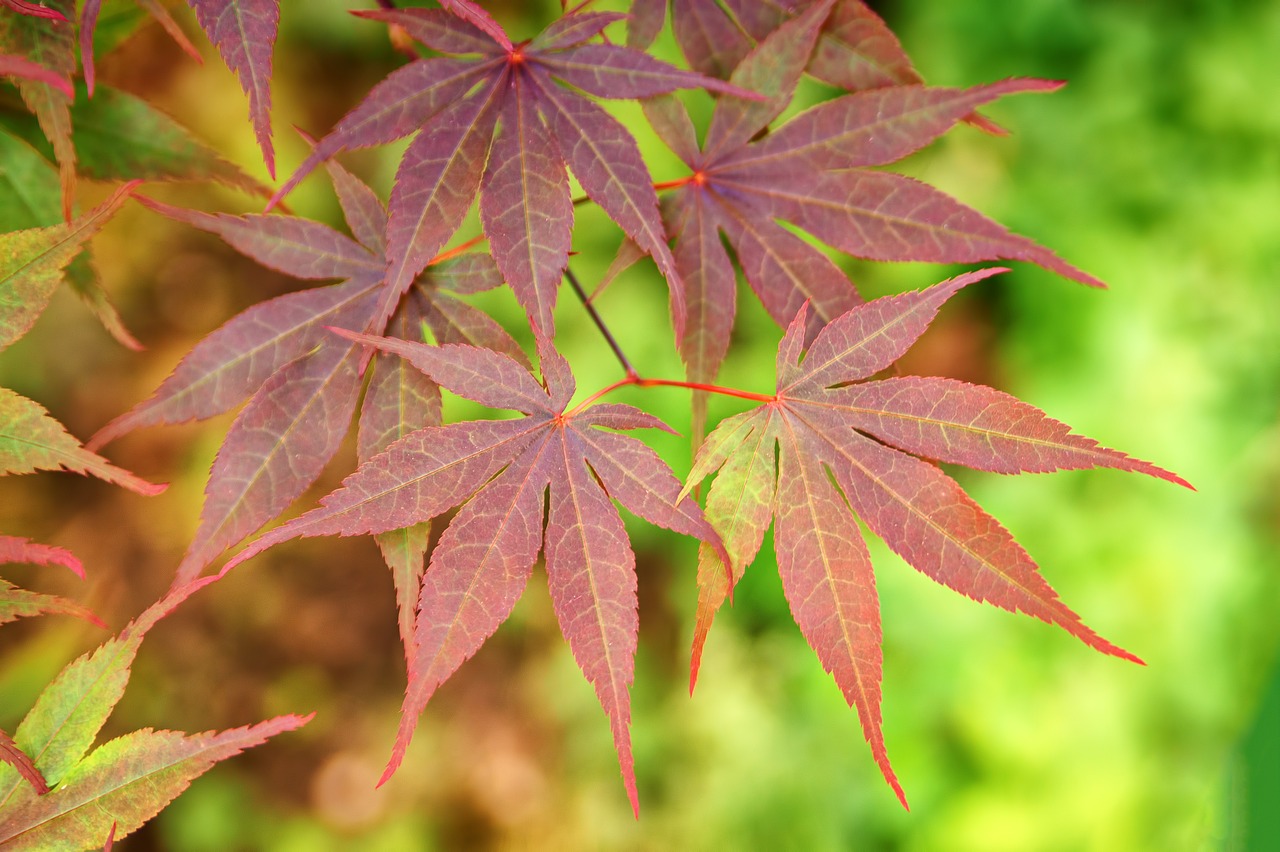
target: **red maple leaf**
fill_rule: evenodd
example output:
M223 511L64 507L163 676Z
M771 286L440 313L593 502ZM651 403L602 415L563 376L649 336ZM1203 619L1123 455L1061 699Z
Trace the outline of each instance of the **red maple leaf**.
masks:
M638 811L629 729L630 702L638 624L634 557L613 499L652 523L701 539L710 552L728 556L695 501L679 495L680 486L665 463L639 440L607 430L668 427L652 416L626 405L604 404L566 410L576 387L566 361L544 341L540 348L544 388L515 360L490 350L458 345L434 346L344 332L343 336L402 356L444 388L488 406L516 410L527 415L517 420L477 421L425 428L405 436L365 463L315 509L262 536L227 565L224 571L275 544L300 536L377 534L425 522L461 505L433 552L424 579L400 730L384 782L399 765L423 708L436 689L505 621L525 587L540 549L544 554L553 607L570 648L609 717L628 795Z
M943 302L963 286L1003 270L989 269L963 275L924 291L883 298L855 307L825 326L805 352L806 308L799 311L778 347L776 398L753 410L722 421L698 452L685 492L718 469L707 499L707 517L720 532L731 558L732 579L727 578L712 550L702 550L698 579L700 588L691 672L692 686L714 615L757 552L772 518L776 554L784 591L799 628L858 713L877 765L905 806L905 796L891 768L881 730L881 634L879 610L869 552L859 532L858 517L916 570L969 597L1057 624L1099 651L1138 662L1137 658L1097 635L1061 602L1024 549L928 458L1001 473L1106 467L1141 472L1189 487L1176 475L1078 436L1034 407L995 390L947 379L904 377L867 380L892 364L922 333Z
M578 91L601 98L637 98L701 87L751 98L751 92L664 63L636 50L610 44L589 44L607 25L624 17L613 13L579 12L561 17L531 41L512 45L495 23L481 30L473 13L460 18L441 9L365 10L355 14L399 26L421 44L446 56L416 60L383 80L325 137L272 201L280 200L314 167L340 150L382 144L418 131L403 157L389 203L387 288L369 331L379 333L407 285L452 236L477 195L482 223L496 262L534 325L545 335L553 332L552 312L569 253L573 215L568 170L572 170L585 192L653 259L668 280L676 326L684 322L683 293L658 212L656 192L635 141L623 125ZM454 2L454 12L473 5Z

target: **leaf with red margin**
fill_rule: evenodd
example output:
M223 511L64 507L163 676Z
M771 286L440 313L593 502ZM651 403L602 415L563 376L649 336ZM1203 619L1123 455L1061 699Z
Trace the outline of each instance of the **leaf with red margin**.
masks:
M783 24L754 46L730 79L732 83L762 89L771 99L766 103L719 102L703 150L697 149L692 124L682 104L671 98L648 102L646 109L660 135L693 172L689 178L669 184L676 189L664 202L664 217L689 294L689 334L681 347L693 381L712 382L728 343L734 315L731 276L719 235L726 236L750 285L774 320L785 326L804 302L810 305L808 336L861 301L851 283L827 255L777 223L788 220L827 244L858 257L894 261L969 262L1002 258L1026 260L1085 284L1101 286L1100 282L1028 239L1015 234L929 186L902 176L868 168L892 162L926 145L984 104L1009 93L1054 91L1059 83L1037 80L1008 80L967 90L901 86L845 95L807 110L761 136L757 135L791 97L830 4L823 2Z
M614 499L649 521L696 537L723 554L718 537L659 457L635 439L596 428L629 429L661 426L657 419L623 405L564 410L575 389L567 364L544 340L540 347L545 387L514 360L490 350L458 345L438 346L343 332L346 338L401 356L441 386L483 404L525 412L525 419L472 422L426 428L405 436L365 463L311 511L262 536L228 563L224 571L273 545L299 536L378 534L429 520L456 506L463 506L441 536L425 575L400 730L383 781L390 777L402 760L418 718L434 691L507 619L529 577L543 531L544 494L550 493L543 546L554 609L575 657L610 719L628 796L638 811L629 730L629 695L638 624L634 559Z
M129 678L131 665L143 638L149 629L182 601L210 581L206 580L170 594L150 607L116 637L70 663L43 691L14 734L18 746L33 759L37 767L52 786L57 787L72 768L82 760L121 697ZM10 815L13 809L36 798L11 769L0 765L0 813L0 825L11 826Z
M588 194L658 265L671 286L674 322L681 328L684 318L681 286L663 230L651 178L632 135L617 121L567 85L601 98L647 97L695 87L751 99L757 96L738 87L667 65L637 50L609 44L585 44L618 16L581 10L562 17L529 43L505 46L496 58L473 28L429 10L375 10L358 14L399 27L434 50L472 54L472 58L422 59L398 71L377 87L328 134L272 201L277 201L317 164L340 149L383 143L423 128L402 159L391 199L386 300L367 331L381 333L401 293L454 233L479 189L481 220L498 264L533 323L543 335L553 333L551 310L567 260L572 215L565 166L571 170ZM469 22L483 29L483 22L467 16Z
M61 597L26 591L0 577L0 624L8 623L22 617L28 617L44 614L62 614L81 618L98 627L106 626L92 611L82 605ZM34 561L34 559L18 559L10 561ZM3 544L4 537L0 537L0 545Z
M279 0L188 0L201 26L228 66L237 76L249 100L250 117L269 174L275 178L275 165L271 124L271 97L272 55L279 25Z
M0 474L23 474L41 470L66 470L92 476L147 496L153 496L165 490L165 486L147 482L120 468L81 446L71 435L38 404L6 388L0 387Z
M1101 652L1140 663L1136 657L1100 637L1063 604L1026 553L1003 528L934 465L907 453L1006 472L1105 467L1144 473L1186 486L1181 477L1078 436L1033 407L993 390L941 379L866 379L893 363L920 336L946 299L962 287L1002 270L989 269L963 275L923 291L883 298L858 306L827 324L805 351L806 311L799 311L779 346L776 399L721 423L700 449L685 490L718 470L707 500L706 516L719 530L733 560L735 584L758 549L772 513L775 525L774 540L783 587L798 626L859 715L875 760L905 807L905 798L891 768L881 730L881 635L875 586L868 553L858 531L859 518L914 568L963 595L1055 624ZM728 590L723 573L700 569L700 591L691 676L696 677L708 628Z
M136 182L123 185L105 202L88 213L68 223L0 234L0 304L6 308L0 316L0 350L4 349L27 332L47 305L55 289L64 278L64 271L86 244L114 214L136 186Z
M8 734L0 729L0 763L7 764L17 771L20 776L29 783L37 795L43 795L49 792L49 788L42 775L29 756L22 751Z
M339 448L348 431L359 396L360 380L357 367L360 353L351 347L327 346L301 357L273 374L238 415L220 449L211 470L199 527L176 573L177 584L195 579L206 565L280 513L314 482Z
M491 37L504 50L512 50L512 44L509 38L501 27L486 11L469 0L440 0L441 6L461 19L473 25Z
M288 294L251 307L202 340L151 398L105 426L91 442L97 447L139 427L207 418L249 402L235 420L210 474L201 524L178 573L178 582L193 578L224 551L280 513L313 482L341 444L357 402L361 382L358 366L363 354L327 331L328 326L368 327L384 302L396 309L389 331L420 342L424 326L438 341L491 347L523 360L519 346L496 322L456 297L499 286L502 278L492 259L476 252L434 262L414 280L408 294L393 300L385 294L383 239L389 214L369 188L338 165L329 163L339 198L351 228L370 245L361 244L320 223L284 216L207 214L142 199L152 210L215 234L261 264L301 279L348 278L345 283ZM439 420L439 389L418 371L405 371L400 359L387 357L371 382L361 415L360 460L376 455L394 439ZM427 535L425 526L389 534L380 540L399 592L406 643L411 637L411 618Z
M72 769L54 791L16 806L0 820L0 841L12 850L40 850L54 848L83 848L84 844L96 845L110 832L113 838L126 836L158 813L215 763L231 758L273 736L297 729L311 720L312 716L284 715L254 725L224 731L187 735L180 732L140 729L103 744Z

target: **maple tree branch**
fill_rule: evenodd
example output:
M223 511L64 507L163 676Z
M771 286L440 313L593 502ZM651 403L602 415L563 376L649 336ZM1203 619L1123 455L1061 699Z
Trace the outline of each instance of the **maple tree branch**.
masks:
M589 315L620 363L629 379L638 379L638 374L622 350L619 344L594 306L573 271L566 266L565 276Z

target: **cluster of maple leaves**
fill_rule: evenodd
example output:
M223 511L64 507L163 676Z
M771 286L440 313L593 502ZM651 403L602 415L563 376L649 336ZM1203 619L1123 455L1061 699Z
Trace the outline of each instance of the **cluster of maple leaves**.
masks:
M771 523L784 590L799 628L858 713L877 765L904 804L881 734L881 633L874 578L858 518L916 569L965 595L1056 624L1102 652L1137 659L1098 636L1058 599L1026 552L932 461L1004 473L1113 466L1185 484L1176 475L1102 446L1002 392L946 379L887 374L955 291L1001 270L970 272L921 292L867 301L829 255L781 224L784 220L836 250L862 259L962 263L998 259L1025 260L1091 286L1101 282L930 186L879 168L924 147L959 122L1001 132L974 110L1009 93L1052 91L1058 82L1012 79L965 90L925 86L891 32L861 0L671 0L671 29L691 69L677 68L644 52L665 24L668 0L635 0L628 16L578 5L531 39L517 43L473 1L442 0L441 7L355 11L419 45L414 59L377 84L325 137L268 203L268 211L317 166L326 165L352 236L297 216L208 214L137 197L153 211L212 233L265 266L306 281L338 281L265 301L236 316L198 344L150 398L111 422L84 449L35 411L12 431L45 431L62 454L10 460L0 434L0 470L68 467L146 492L151 488L93 453L130 430L239 411L213 464L199 525L161 614L212 578L201 575L224 554L284 512L321 475L358 412L358 469L317 507L259 537L215 575L282 541L301 536L373 534L395 581L409 680L387 779L401 762L419 716L433 693L507 619L542 553L556 619L609 718L628 796L639 813L628 725L638 623L634 558L615 501L643 519L700 540L692 683L713 618L753 560ZM0 236L17 260L0 273L5 341L26 331L64 276L126 344L132 341L98 287L84 242L135 189L130 183L86 216L72 217L75 173L104 178L214 178L255 192L262 188L134 99L93 83L93 33L101 2L84 3L79 30L85 86L74 93L69 0L32 4L0 0L25 15L0 16L1 74L18 77L18 93L50 143L67 223ZM685 379L643 378L616 347L624 378L578 402L571 367L555 348L553 312L568 269L575 203L571 179L626 235L614 267L650 256L665 280ZM190 0L200 24L244 85L262 155L273 174L269 85L277 0ZM624 431L668 427L647 412L598 399L620 385L670 385L691 389L697 455L684 486L655 451ZM739 273L781 328L774 389L730 389L712 385L732 340ZM688 168L688 176L656 185L631 133L596 100L639 99L654 130ZM103 156L89 130L136 113L180 148L143 163ZM332 158L340 152L412 136L387 203ZM510 334L465 297L510 285L537 340L537 370ZM443 424L440 388L521 418ZM845 92L779 123L805 72ZM76 564L68 553L0 537L0 559ZM759 404L706 432L706 394L727 393ZM709 125L700 135L677 92L696 88L716 97ZM478 204L482 234L458 236L471 205ZM155 0L139 1L185 44L181 32ZM0 412L35 404L0 389ZM430 523L457 509L431 549ZM690 492L715 473L702 508ZM626 21L626 43L614 43L605 30ZM587 305L611 345L607 323Z

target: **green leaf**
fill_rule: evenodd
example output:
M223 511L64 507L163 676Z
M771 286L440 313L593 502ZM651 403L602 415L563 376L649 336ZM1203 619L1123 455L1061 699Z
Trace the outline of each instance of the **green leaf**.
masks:
M0 235L0 351L26 333L46 307L53 292L64 277L64 271L83 246L119 208L135 186L132 182L121 187L104 203L88 213L68 223Z
M0 843L11 852L23 850L77 849L96 847L112 832L122 838L154 816L215 763L234 756L276 734L298 728L312 718L286 715L255 725L217 733L186 735L178 732L143 729L108 742L83 761L48 795L31 798L0 820Z
M166 486L149 483L118 467L83 447L37 403L5 388L0 388L0 474L62 469L94 476L144 495L152 496L163 491Z

